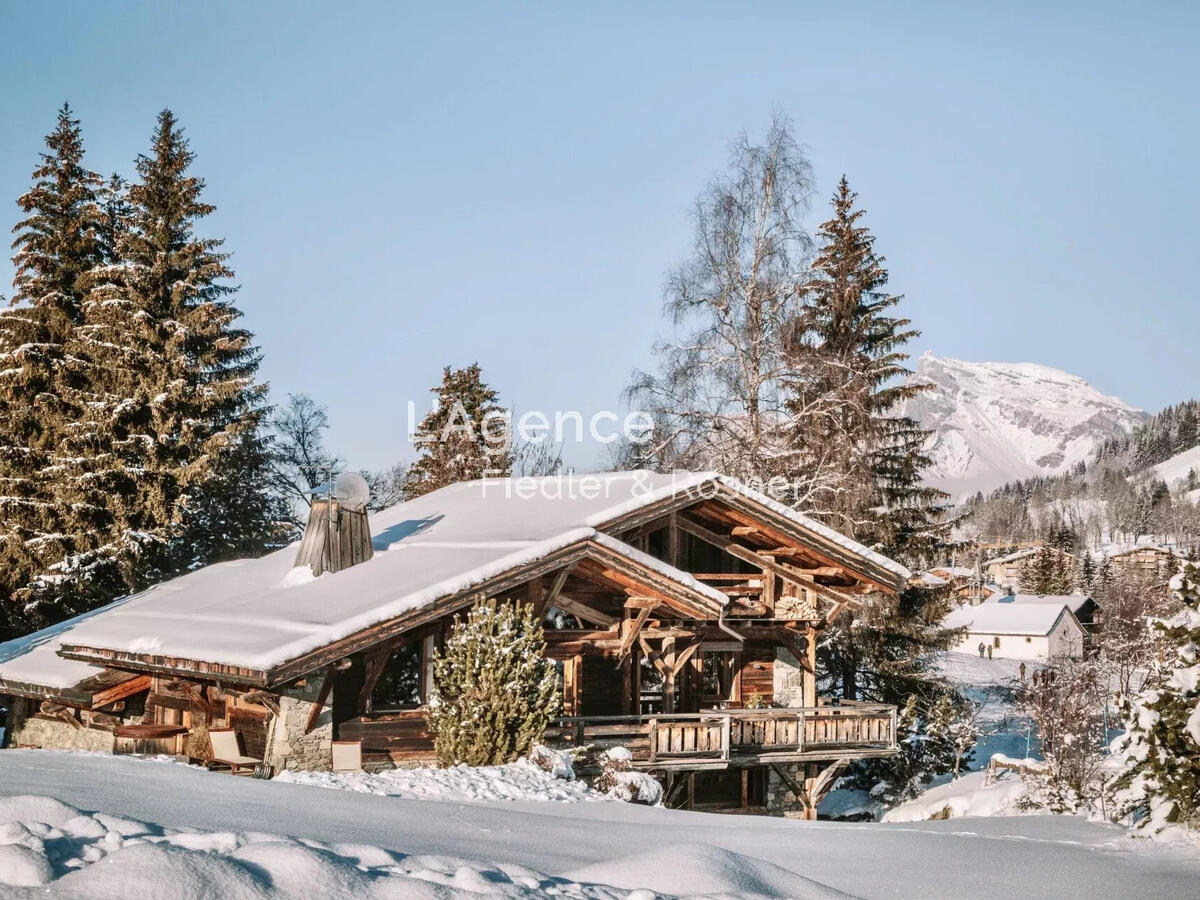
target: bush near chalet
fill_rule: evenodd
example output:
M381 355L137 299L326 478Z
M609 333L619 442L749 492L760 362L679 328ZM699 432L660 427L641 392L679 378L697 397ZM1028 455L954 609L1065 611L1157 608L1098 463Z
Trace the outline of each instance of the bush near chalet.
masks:
M1180 827L1200 832L1200 569L1191 564L1171 584L1184 607L1169 617L1151 620L1148 627L1171 647L1164 664L1158 667L1146 688L1123 701L1123 715L1126 733L1113 743L1122 767L1115 784L1120 812L1133 815L1139 827L1154 833Z
M435 737L435 749L439 765L499 765L516 760L541 739L549 722L560 712L561 700L558 677L552 662L544 657L545 645L542 627L528 605L498 604L492 599L475 607L463 618L458 618L443 649L436 655L433 665L434 696L427 719Z

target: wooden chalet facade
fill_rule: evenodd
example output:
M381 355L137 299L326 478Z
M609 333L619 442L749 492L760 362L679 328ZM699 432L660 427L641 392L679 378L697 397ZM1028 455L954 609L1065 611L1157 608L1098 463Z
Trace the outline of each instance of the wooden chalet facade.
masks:
M274 768L329 768L331 741L358 741L367 768L430 762L433 748L422 709L429 696L432 658L457 615L485 597L529 603L545 618L547 653L560 667L565 708L546 740L562 746L629 747L637 767L663 777L672 806L815 815L816 805L848 761L896 753L896 708L818 700L814 657L822 628L869 593L897 593L910 577L906 569L728 479L708 474L671 475L625 474L544 480L540 490L596 478L611 497L585 500L542 498L524 507L507 492L489 502L485 484L457 485L383 512L373 519L375 553L346 549L340 554L355 563L319 579L298 578L288 559L248 561L244 579L194 573L131 600L0 648L0 692L16 698L10 744L133 752L169 752L204 758L207 729L233 728L247 753ZM214 631L214 651L199 652L216 609L231 616L227 636ZM193 615L196 635L174 634L172 616ZM650 485L639 495L629 485L640 476ZM336 523L348 511L324 511ZM301 623L313 633L295 641Z

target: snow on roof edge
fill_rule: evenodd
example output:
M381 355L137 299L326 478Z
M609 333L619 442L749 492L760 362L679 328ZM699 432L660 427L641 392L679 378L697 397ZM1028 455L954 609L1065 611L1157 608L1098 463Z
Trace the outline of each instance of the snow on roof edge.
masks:
M808 517L739 481L729 476L714 473L717 481L735 491L781 515L837 545L870 561L905 580L911 579L913 573L905 566L822 523Z

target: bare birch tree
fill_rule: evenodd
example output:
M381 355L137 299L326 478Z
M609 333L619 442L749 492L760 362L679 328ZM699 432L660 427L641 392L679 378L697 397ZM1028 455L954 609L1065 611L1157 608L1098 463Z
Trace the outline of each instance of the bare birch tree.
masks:
M728 167L700 195L693 210L694 234L691 257L668 275L664 306L678 337L656 344L657 373L636 372L626 397L655 417L655 439L637 448L636 461L652 467L714 468L752 482L787 470L781 455L787 453L782 427L786 418L780 386L788 368L781 341L795 315L797 273L802 270L812 242L800 223L812 196L811 166L783 117L775 116L762 144L754 144L744 135L734 143Z

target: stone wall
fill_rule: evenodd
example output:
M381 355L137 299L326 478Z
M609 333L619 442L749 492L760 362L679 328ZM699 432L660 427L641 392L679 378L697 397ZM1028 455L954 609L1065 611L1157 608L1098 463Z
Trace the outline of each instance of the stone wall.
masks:
M791 651L781 647L776 649L776 655L773 671L774 684L773 689L774 705L781 707L798 707L804 705L803 687L804 683L804 672L799 662Z
M311 731L305 735L305 729L319 694L323 675L307 678L304 686L287 688L281 694L279 702L280 714L270 725L270 734L266 761L278 771L288 769L295 770L328 771L332 766L333 714L331 697L327 699Z
M771 815L802 818L804 806L773 768L768 768L767 773L766 802L766 813ZM802 785L804 780L804 764L780 764L779 768L786 772L795 783Z
M77 728L64 721L38 717L29 715L29 700L17 700L10 712L10 732L5 743L10 747L35 747L43 749L79 750L113 753L115 747L115 738L112 730L83 727Z

